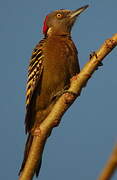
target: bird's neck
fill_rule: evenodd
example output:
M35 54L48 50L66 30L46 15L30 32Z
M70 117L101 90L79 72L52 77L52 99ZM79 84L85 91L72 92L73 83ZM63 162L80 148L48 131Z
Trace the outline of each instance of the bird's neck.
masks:
M46 33L45 36L50 38L54 36L57 36L62 37L60 36L64 37L62 36L66 37L65 36L67 37L71 37L71 33L70 29L61 28L57 29L59 28L54 28L50 27Z
M55 37L62 38L67 38L71 39L71 34L69 33L59 33L61 34L57 33L51 33L53 34L49 34L45 35L45 38L48 39Z

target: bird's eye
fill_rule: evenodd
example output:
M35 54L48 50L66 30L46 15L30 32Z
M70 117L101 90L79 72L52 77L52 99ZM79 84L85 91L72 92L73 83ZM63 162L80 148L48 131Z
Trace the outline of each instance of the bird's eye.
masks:
M58 19L61 19L62 18L62 14L59 13L56 15Z

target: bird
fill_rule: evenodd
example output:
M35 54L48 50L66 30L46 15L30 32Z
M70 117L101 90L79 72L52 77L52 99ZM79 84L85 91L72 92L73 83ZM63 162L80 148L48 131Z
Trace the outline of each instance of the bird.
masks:
M45 119L48 116L57 100L70 86L70 79L74 76L80 72L80 67L78 59L78 52L76 47L72 39L71 35L71 31L74 24L79 16L84 10L88 8L88 4L75 10L62 9L56 10L48 14L45 18L43 25L43 32L44 36L42 40L37 44L33 51L29 62L28 73L26 92L26 106L25 125L26 135L28 132L28 136L25 147L24 157L19 174L20 175L24 168L28 157L34 136L33 132L35 128L39 126ZM38 177L41 166L42 158L38 163L37 169L36 167L35 172L36 177Z

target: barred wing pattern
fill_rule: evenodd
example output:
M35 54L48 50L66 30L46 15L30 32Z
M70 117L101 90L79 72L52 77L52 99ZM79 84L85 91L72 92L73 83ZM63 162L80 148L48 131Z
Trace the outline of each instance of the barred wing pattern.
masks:
M38 45L35 48L32 53L32 56L30 60L28 71L27 89L26 90L26 106L27 110L29 105L30 105L31 99L37 85L38 84L42 74L43 68L43 61L44 57L43 59L44 55L41 53L43 53L42 51L42 47L44 40L40 41Z

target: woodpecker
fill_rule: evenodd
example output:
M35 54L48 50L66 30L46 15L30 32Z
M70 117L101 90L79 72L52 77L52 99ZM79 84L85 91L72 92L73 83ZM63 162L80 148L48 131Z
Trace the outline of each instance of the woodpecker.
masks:
M25 125L26 133L28 133L28 136L25 148L24 159L20 170L20 174L22 172L26 162L34 136L32 132L35 128L41 124L51 111L58 97L65 91L69 88L70 84L70 80L72 77L80 72L80 68L78 60L77 51L74 43L71 38L71 30L77 18L88 6L87 5L75 10L70 10L62 9L54 11L47 15L44 21L43 27L43 31L44 37L36 46L33 51L29 64L28 73L27 87L26 94L26 108ZM39 171L41 166L41 161L40 161L37 168L35 169L35 173L38 178Z

